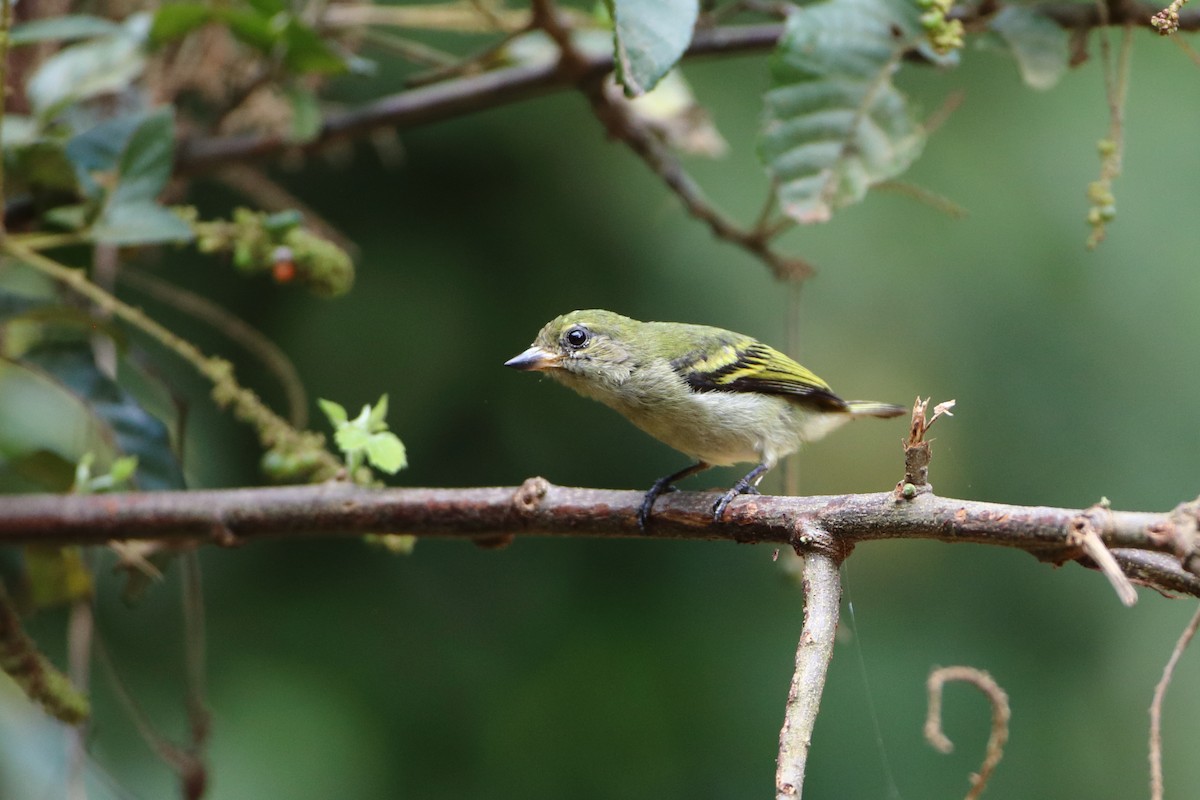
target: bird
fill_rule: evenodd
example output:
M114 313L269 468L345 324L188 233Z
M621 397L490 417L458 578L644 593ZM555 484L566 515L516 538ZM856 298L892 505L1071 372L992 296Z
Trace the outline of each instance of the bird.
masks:
M529 348L503 364L520 371L540 371L580 394L610 406L646 433L695 460L693 464L656 481L646 493L636 516L640 529L646 531L655 501L663 494L675 490L674 482L716 466L750 463L757 465L712 505L713 520L719 522L733 499L742 494L757 494L760 479L784 457L851 420L862 417L893 418L905 412L904 406L878 402L842 400L823 379L785 354L748 335L706 325L636 320L608 310L591 309L562 314L544 325Z

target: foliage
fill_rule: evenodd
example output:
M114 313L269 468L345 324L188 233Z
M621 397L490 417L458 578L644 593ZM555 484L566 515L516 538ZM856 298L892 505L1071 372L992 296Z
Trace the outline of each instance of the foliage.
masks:
M435 146L455 151L436 176L446 192L427 202L401 202L405 185L366 192L343 162L311 168L303 180L328 182L313 200L330 219L311 213L285 188L290 178L263 168L274 153L289 164L372 128L381 160L398 158L387 115L443 101L422 123L506 102L519 75L540 74L533 88L592 86L588 65L611 53L614 84L588 96L614 138L627 143L711 230L768 262L777 238L795 224L824 224L915 171L934 184L946 175L918 166L940 117L926 116L911 85L932 73L991 64L983 49L1009 54L1026 86L1046 91L1059 85L1082 45L1040 7L1005 3L979 10L939 1L825 0L813 4L701 3L696 0L605 0L604 7L539 4L550 16L492 2L310 7L273 0L164 3L115 20L82 13L18 21L7 41L10 96L2 123L5 224L0 260L0 490L10 492L160 491L227 482L258 468L265 481L312 482L342 478L369 485L408 466L407 449L386 423L389 393L352 418L341 404L317 401L333 427L332 442L271 410L272 381L257 360L206 354L229 344L193 333L191 316L212 324L188 286L234 301L249 323L282 328L327 395L377 394L398 375L406 378L392 405L418 417L410 435L425 443L434 480L452 481L516 443L531 453L562 436L538 419L515 434L477 409L503 390L475 378L504 325L547 316L528 307L552 301L594 305L594 295L661 308L720 284L717 308L758 319L781 292L743 280L713 280L706 262L671 280L670 255L654 250L662 274L592 262L617 236L618 217L593 207L588 225L558 236L557 203L535 215L521 209L517 182L501 190L507 134L488 130L468 146L457 127L436 128ZM89 710L21 625L17 612L104 602L105 570L115 558L49 546L15 553L1 564L15 601L0 595L0 662L28 694L61 718L77 723ZM1127 68L1107 67L1110 127L1100 142L1100 178L1088 183L1086 216L1096 244L1115 218ZM762 214L745 230L719 212L691 176L709 170L678 156L716 156L727 149L712 120L745 134L730 138L734 160L754 147L760 172L743 171L712 196L742 210L753 187L769 183ZM707 35L715 42L743 23L775 26L779 35L753 67L705 66L709 81L693 92L689 47ZM567 195L597 198L635 180L590 171L580 143L577 151L545 158ZM426 227L442 236L426 250L391 240L370 252L376 270L355 274L355 245L335 229L371 225L387 234ZM704 102L751 69L766 92L736 119L708 113ZM236 448L193 420L224 414L249 426L257 439L256 457ZM122 275L135 267L170 286L148 313L126 299ZM824 252L817 231L802 243L830 261L855 259L856 239L911 240L915 230L882 227ZM175 553L117 549L116 564L158 578ZM859 315L867 319L890 301L852 303L833 297L830 307L853 319L829 338L857 342ZM516 270L544 242L568 268L535 282ZM456 288L456 253L486 249L489 268ZM373 288L350 312L320 301L346 298L365 277ZM631 189L618 208L639 220L664 218L660 208L646 213ZM479 307L429 299L451 290L490 295ZM1037 374L1045 346L1036 342L1017 375ZM862 375L889 375L890 361L866 355ZM218 322L215 327L257 354L250 335ZM412 549L412 536L373 538L397 552ZM250 142L236 163L222 162L222 149ZM572 418L572 435L603 437ZM563 30L535 30L538 19L557 19ZM913 334L912 351L942 347ZM449 236L428 219L455 219ZM242 195L234 202L199 177ZM564 656L586 665L596 660L582 651ZM545 129L511 137L542 142ZM718 261L705 238L700 261ZM424 358L424 381L407 379ZM418 164L393 183L417 180ZM630 299L642 284L653 300ZM491 80L491 94L468 95Z
M407 464L405 449L398 437L389 430L385 420L388 406L388 399L385 393L375 405L364 405L359 415L351 420L343 406L325 399L318 399L318 403L335 429L334 442L346 457L347 467L351 474L357 473L364 463L393 475Z

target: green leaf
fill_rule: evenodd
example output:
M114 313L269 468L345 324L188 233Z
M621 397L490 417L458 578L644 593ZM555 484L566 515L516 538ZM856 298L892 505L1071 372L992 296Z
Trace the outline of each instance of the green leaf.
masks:
M1069 32L1032 7L1018 6L1005 6L989 21L989 29L997 34L1003 41L1016 60L1020 74L1025 83L1032 88L1042 90L1053 88L1069 67Z
M220 18L229 28L231 33L242 42L259 50L269 56L281 40L281 31L272 22L270 16L265 16L251 9L227 9L220 12Z
M389 474L394 474L407 465L405 447L397 436L393 433L385 431L371 435L366 445L366 451L368 460L371 465Z
M286 0L247 0L248 5L265 18L269 18L288 10Z
M366 450L370 434L362 427L352 424L348 424L337 429L334 436L336 444L341 451L348 454L357 451Z
M107 207L103 215L91 229L92 237L96 242L121 245L143 245L190 241L194 235L190 226L172 212L155 203L147 201L136 201Z
M106 462L111 460L115 447L100 420L90 413L85 402L48 373L22 361L0 357L0 462L31 456L39 452L49 452L74 465L89 450Z
M386 417L388 410L389 400L388 396L385 392L371 409L367 424L368 430L372 432L382 431L387 429Z
M105 94L115 93L129 88L145 67L146 59L143 47L151 23L147 14L133 14L114 33L85 41L65 48L46 59L28 81L27 94L37 115L44 119L50 118L71 103Z
M60 41L89 38L112 34L120 31L120 25L110 20L86 14L77 14L31 20L14 26L10 34L10 45L16 46L47 41Z
M86 423L95 427L103 441L97 449L97 460L103 462L94 472L117 472L121 468L112 463L121 456L136 456L137 468L133 478L141 490L179 489L184 487L183 473L172 447L167 429L161 421L144 410L134 397L96 368L90 346L82 343L55 343L34 349L22 360L22 364L54 378L62 391L69 392L86 414ZM76 446L75 461L91 448ZM109 457L101 459L100 452L107 452ZM14 419L1 413L0 419Z
M913 162L924 144L924 134L905 98L890 81L904 54L920 37L915 5L904 0L831 0L799 9L791 15L772 61L772 87L765 96L764 122L759 141L760 156L777 187L778 200L786 215L804 224L829 220L834 210L861 200L872 185L898 176Z
M172 173L175 142L173 109L169 106L164 106L145 117L133 131L122 153L117 166L119 182L109 202L117 204L145 201L154 201L165 186Z
M146 112L140 111L111 118L75 135L67 142L66 153L74 166L79 184L90 198L97 199L103 196L104 188L93 179L93 173L114 172L135 131L144 123L148 116Z
M134 476L138 466L138 460L137 456L125 456L115 460L110 470L109 474L114 484L119 485L128 481Z
M216 18L218 12L205 3L175 2L161 5L156 12L149 33L150 44L158 45L179 39Z
M94 588L92 576L83 559L82 547L27 546L24 550L25 583L29 590L29 602L36 609L60 606L92 595Z
M618 79L623 85L628 96L638 96L652 89L658 82L678 61L690 44L699 9L698 0L606 0L614 21L614 48Z
M291 107L292 113L291 129L289 137L290 141L297 143L304 143L313 141L321 131L323 120L316 94L302 87L294 86L285 90L285 95Z
M9 193L47 191L74 194L78 188L74 167L61 141L42 137L23 146L5 147L5 167L6 189ZM7 119L4 132L8 131Z
M334 427L337 428L347 423L349 418L347 413L344 407L336 402L327 400L322 398L318 398L317 403L320 408Z
M117 185L109 194L102 212L93 229L94 239L100 242L126 245L189 241L194 236L191 227L178 216L157 204L156 199L170 178L174 156L174 119L171 107L165 107L144 116L130 135L117 163Z
M290 17L284 31L283 39L286 43L284 63L289 71L299 74L317 74L326 75L341 74L348 71L347 63L318 33L304 24L294 17Z

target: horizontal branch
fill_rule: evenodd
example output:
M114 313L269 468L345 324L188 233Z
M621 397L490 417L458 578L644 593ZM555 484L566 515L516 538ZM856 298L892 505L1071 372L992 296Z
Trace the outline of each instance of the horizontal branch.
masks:
M327 115L316 137L299 144L276 134L244 134L186 139L180 142L176 162L176 171L185 175L202 173L228 163L271 156L284 151L314 152L335 141L362 136L378 128L407 129L526 100L557 90L574 88L578 82L613 70L612 53L588 53L585 74L561 69L558 63L510 66L403 91L348 111ZM752 53L773 49L782 33L783 25L766 24L762 25L733 25L698 29L684 58ZM1047 3L1036 8L1063 28L1084 30L1100 26L1102 21L1099 9L1092 3ZM1129 0L1109 0L1108 24L1150 27L1150 19L1163 6ZM954 7L951 16L967 23L980 22L1003 6L987 1L978 8ZM1180 14L1180 30L1200 30L1200 10L1187 9Z
M605 74L613 69L612 53L588 53L583 75L561 69L557 62L506 67L408 90L384 97L350 111L327 116L318 134L300 145L276 134L248 134L188 139L181 142L177 152L176 171L182 174L197 174L230 162L271 156L285 150L315 151L335 141L361 136L381 127L400 129L416 127L533 98L555 90L573 88L577 80ZM779 25L725 26L697 31L685 57L754 52L772 49L783 31Z
M1020 548L1048 561L1088 560L1073 538L1079 517L1092 511L967 501L922 494L906 501L888 493L804 497L748 496L734 501L719 524L711 521L711 495L684 491L659 499L648 535L639 531L636 516L644 495L639 492L558 487L536 477L520 487L445 489L366 489L340 483L295 487L90 495L29 495L0 498L0 544L104 544L112 540L207 541L224 545L252 539L306 536L355 536L367 533L409 533L424 537L483 539L500 535L619 537L768 543L831 553L840 559L859 542L904 538L977 543ZM1200 579L1182 569L1173 554L1175 517L1169 513L1107 511L1090 517L1105 545L1117 550L1122 566L1134 579L1156 587L1200 596Z

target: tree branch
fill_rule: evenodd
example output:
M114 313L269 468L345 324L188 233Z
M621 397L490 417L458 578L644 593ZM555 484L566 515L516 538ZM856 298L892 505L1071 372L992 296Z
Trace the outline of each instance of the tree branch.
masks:
M284 151L313 152L332 142L360 136L380 127L411 128L518 102L554 91L574 88L580 76L562 71L557 63L513 66L459 78L394 94L347 112L328 115L316 137L300 144L274 134L245 134L184 139L177 150L176 172L186 175L204 172L228 163L272 156ZM685 59L716 55L733 55L771 50L776 44L784 27L766 23L762 25L734 25L697 29ZM1041 13L1064 28L1081 31L1101 26L1101 12L1091 3L1049 3L1038 7ZM1106 18L1109 25L1151 27L1150 20L1160 7L1151 3L1111 0ZM949 16L969 25L981 25L1002 6L988 1L975 8L955 7ZM593 76L605 74L614 68L611 53L587 54L587 69ZM1200 30L1200 10L1188 10L1180 14L1180 30Z
M780 748L777 762L776 793L777 800L788 800L801 796L807 758L828 668L832 659L840 608L841 589L838 560L825 553L804 553L803 587L805 599L804 622L796 654L796 665L787 700L784 723L780 735Z
M316 137L303 143L288 142L283 136L268 134L246 134L188 139L181 142L176 156L176 171L182 175L201 173L230 162L271 156L286 150L308 152L318 150L335 141L361 136L379 127L410 128L529 99L554 91L573 88L580 75L562 69L555 63L512 66L401 92L380 99L353 110L328 116ZM783 29L777 25L752 25L698 30L686 54L688 58L711 55L730 55L768 50L774 47ZM585 54L584 68L587 75L602 76L613 69L612 53Z
M408 533L420 536L479 539L500 534L642 538L635 516L643 498L642 492L557 487L537 477L518 487L447 489L366 489L340 483L296 487L66 496L46 494L0 497L0 544L104 544L112 540L207 541L222 544L260 538L307 536L355 536L367 533ZM1072 560L1093 566L1082 549L1072 544L1072 524L1082 510L1021 506L944 498L925 493L908 500L886 493L804 497L746 496L735 501L719 524L711 520L711 494L682 492L660 499L650 528L652 538L774 543L840 556L861 541L910 538L1016 547L1054 564ZM1177 535L1189 518L1179 513L1111 511L1097 526L1097 534L1108 548L1124 548L1118 560L1142 583L1162 590L1200 595L1200 581L1178 564L1191 553ZM1175 558L1130 558L1128 550L1171 554ZM811 523L798 532L797 519Z

